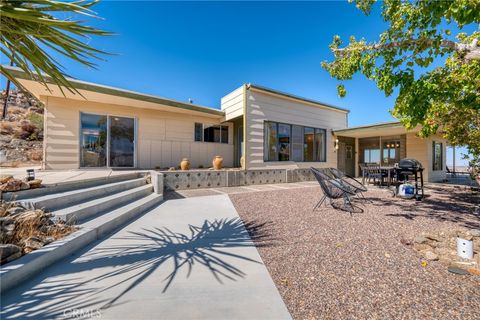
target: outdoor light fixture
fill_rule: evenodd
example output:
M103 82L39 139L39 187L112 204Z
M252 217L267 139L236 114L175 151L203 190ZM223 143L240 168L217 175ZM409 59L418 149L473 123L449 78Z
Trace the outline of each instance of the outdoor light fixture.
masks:
M338 137L336 140L335 138L334 146L335 150L338 150L339 148L339 142Z
M400 143L397 143L396 146L398 149L400 147Z
M386 144L386 147L389 148L390 148L390 144Z
M27 174L27 181L30 181L35 180L35 174L34 169L28 169L26 170Z

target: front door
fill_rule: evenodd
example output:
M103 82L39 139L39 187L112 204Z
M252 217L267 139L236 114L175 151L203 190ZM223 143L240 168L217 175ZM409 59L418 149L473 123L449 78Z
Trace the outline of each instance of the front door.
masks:
M338 148L337 163L338 169L347 174L351 176L355 176L355 156L354 143L346 141L338 141Z
M81 113L80 148L80 167L114 167L131 168L135 167L135 119L133 118Z

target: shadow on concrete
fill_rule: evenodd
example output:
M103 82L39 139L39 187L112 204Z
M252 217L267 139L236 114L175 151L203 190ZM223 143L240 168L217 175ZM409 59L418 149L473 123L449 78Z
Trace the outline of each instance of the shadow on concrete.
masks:
M2 296L0 319L44 319L73 317L73 312L96 313L83 318L93 317L97 312L120 304L119 299L127 293L148 279L150 275L162 266L163 270L168 270L158 293L165 293L170 287L181 270L186 270L187 279L195 268L207 268L215 280L222 284L225 280L237 281L247 275L233 262L263 263L228 249L235 248L273 245L275 240L268 231L269 223L243 222L238 218L209 221L205 220L200 226L189 225L187 233L175 232L166 228L158 228L144 229L140 232L131 232L126 236L117 238L123 244L107 247L99 247L85 253L75 261L63 261L53 272L44 273L31 282L9 292L7 297ZM81 272L108 267L109 270L100 274L96 272L93 277L77 276ZM62 276L60 280L50 280L56 276ZM108 290L108 294L100 294ZM124 300L121 304L129 302Z

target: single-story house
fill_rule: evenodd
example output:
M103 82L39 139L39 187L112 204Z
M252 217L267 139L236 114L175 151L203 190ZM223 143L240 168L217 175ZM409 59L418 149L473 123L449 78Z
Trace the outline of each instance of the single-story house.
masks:
M392 164L405 157L417 158L426 168L424 175L427 181L442 180L445 176L445 155L446 141L438 136L422 139L415 135L415 130L407 132L398 122L348 128L348 110L339 107L252 84L245 84L221 98L221 108L217 109L72 79L69 80L80 93L75 94L52 85L47 89L39 81L30 78L18 68L6 66L23 86L45 104L43 168L51 170L89 168L136 168L143 169L177 167L183 158L189 158L192 167L211 167L212 159L217 155L223 156L225 167L241 167L245 169L282 168L337 167L351 174L359 175L359 164L365 162Z

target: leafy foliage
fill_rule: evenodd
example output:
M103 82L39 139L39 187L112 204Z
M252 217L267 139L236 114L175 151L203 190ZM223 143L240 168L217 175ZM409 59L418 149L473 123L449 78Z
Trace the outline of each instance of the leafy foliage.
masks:
M32 0L26 1L0 0L0 49L3 54L32 78L37 79L47 86L47 76L63 90L60 86L65 86L70 92L78 92L72 86L68 80L61 64L50 55L46 50L52 50L64 56L88 67L96 67L91 58L100 60L100 55L107 53L97 49L87 44L91 36L106 36L112 33L82 24L82 21L73 20L73 16L80 16L98 18L90 8L99 1L82 0L67 2L48 0ZM20 88L20 84L6 68L0 65L0 72ZM59 13L66 18L61 19L57 17Z
M409 129L421 124L420 136L427 136L440 131L453 145L465 145L473 155L480 155L480 48L478 44L480 32L476 31L471 34L460 32L454 37L451 30L460 30L467 25L480 23L480 0L462 0L440 1L433 0L417 1L384 0L382 7L382 16L389 26L387 30L381 34L377 42L369 43L364 39L358 40L351 36L348 45L341 49L342 41L339 36L335 36L330 46L335 58L332 62L322 62L322 66L336 79L341 81L349 80L357 73L362 73L366 78L375 82L378 88L388 96L398 92L394 108L391 112ZM366 14L370 14L374 0L356 0L355 5ZM341 82L338 86L338 94L342 97L346 95L345 85ZM442 58L445 62L441 67L433 68L432 63ZM420 74L414 70L421 70Z

